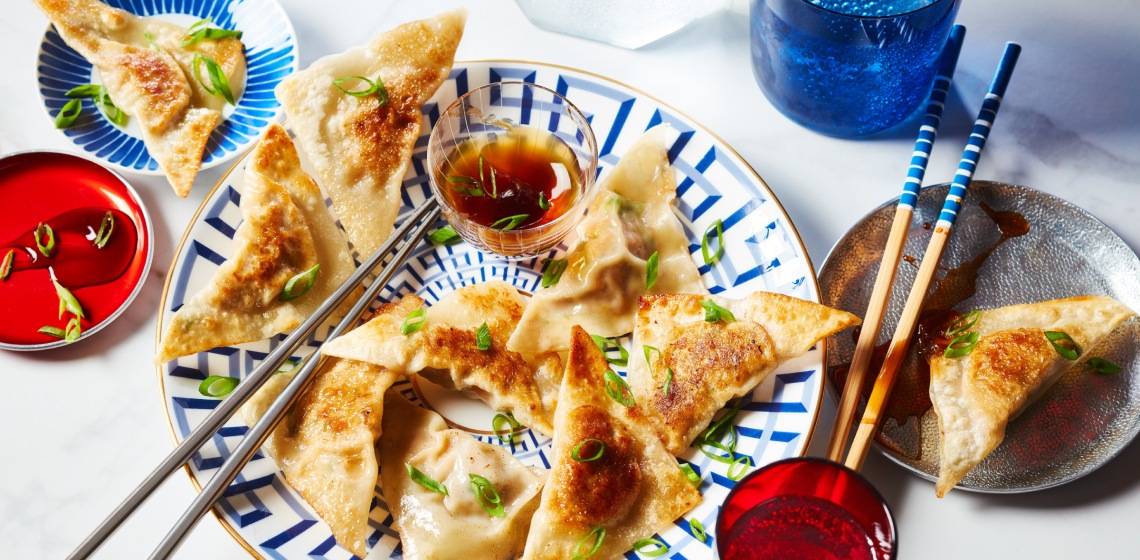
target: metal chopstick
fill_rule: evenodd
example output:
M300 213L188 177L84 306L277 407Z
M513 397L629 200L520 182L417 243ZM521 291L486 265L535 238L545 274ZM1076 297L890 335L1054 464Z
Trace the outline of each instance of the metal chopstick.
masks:
M103 543L157 488L169 476L184 465L269 378L284 362L340 305L405 237L417 224L421 224L419 231L423 231L439 217L438 202L430 197L423 205L416 209L400 228L376 251L305 321L266 357L257 368L190 433L96 528L67 558L77 560L91 556ZM422 233L406 246L411 247L422 238ZM395 269L399 259L391 262L388 268Z

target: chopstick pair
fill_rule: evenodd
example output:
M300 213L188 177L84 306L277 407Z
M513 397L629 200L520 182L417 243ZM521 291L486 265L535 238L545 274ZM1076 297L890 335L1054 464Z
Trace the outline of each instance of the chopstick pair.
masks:
M327 337L334 338L354 327L381 289L385 286L440 215L437 199L429 198L413 215L336 290L321 306L266 357L257 368L186 437L67 558L72 560L90 557L167 477L183 466L278 369L290 356L350 295L385 258L399 245L396 255L387 263L351 309ZM241 442L154 551L150 558L167 558L175 552L190 530L212 507L311 383L322 359L320 346L307 359L294 378L256 424L250 428Z
M861 468L879 425L883 411L910 343L928 290L1000 106L1021 50L1020 45L1010 42L1006 46L982 106L975 121L957 170L905 304L845 462L853 471ZM965 33L964 27L955 24L943 55L903 190L883 256L841 397L826 457L837 462L842 458L866 372L880 328L925 170Z

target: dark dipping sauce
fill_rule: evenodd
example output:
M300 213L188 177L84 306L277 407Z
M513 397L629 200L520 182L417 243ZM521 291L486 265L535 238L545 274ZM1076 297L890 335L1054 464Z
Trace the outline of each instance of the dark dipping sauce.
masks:
M59 299L51 279L51 273L78 298L85 314L80 326L84 333L115 313L134 293L146 269L149 240L139 229L145 229L144 213L128 188L117 175L86 159L61 153L39 152L12 155L0 161L0 210L5 216L0 222L0 259L14 250L12 269L6 280L0 282L0 342L17 345L32 345L55 342L60 339L38 332L44 325L64 329L71 315L59 316ZM37 250L33 232L40 223L51 226L55 237L55 248L47 258ZM103 248L95 247L94 238L109 211L114 221L114 229Z

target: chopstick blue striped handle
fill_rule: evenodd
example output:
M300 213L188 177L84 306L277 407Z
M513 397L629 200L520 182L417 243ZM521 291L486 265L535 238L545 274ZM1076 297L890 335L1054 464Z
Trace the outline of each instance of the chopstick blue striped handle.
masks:
M1021 46L1010 41L1006 46L990 87L974 125L957 171L942 208L937 225L948 232L953 225L985 145L988 135L991 130L1021 51Z
M922 185L926 168L937 134L945 103L966 34L966 28L961 25L954 25L944 48L923 119L899 202L899 208L913 209Z

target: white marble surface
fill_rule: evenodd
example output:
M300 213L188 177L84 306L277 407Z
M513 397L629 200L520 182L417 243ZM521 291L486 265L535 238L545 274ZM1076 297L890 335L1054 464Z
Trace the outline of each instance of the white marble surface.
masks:
M177 199L161 178L128 175L150 209L156 237L154 266L142 292L123 318L90 339L59 351L0 354L0 558L62 558L172 447L159 399L153 356L156 309L172 252L193 212L222 171L203 171L188 199ZM971 121L1005 40L1017 40L1026 48L976 177L1024 184L1066 198L1095 214L1135 249L1140 247L1140 95L1140 4L1133 0L1102 0L1075 5L1063 0L966 0L958 19L970 29L942 132L927 177L937 183L951 178ZM870 139L851 141L820 136L794 125L775 111L757 88L750 71L746 3L739 0L727 11L640 50L630 51L538 30L529 24L511 1L465 2L472 9L459 59L514 58L568 65L605 75L651 93L683 110L726 140L764 177L791 216L818 266L841 234L871 208L898 193L917 125ZM1140 554L1140 446L1133 445L1092 476L1054 490L1008 496L954 492L941 501L934 498L932 486L873 453L864 472L889 500L897 516L904 558L1133 558ZM34 60L46 20L27 0L5 0L0 29L0 153L39 148L72 149L42 110L34 79ZM397 2L374 0L282 0L298 32L302 64L362 42L379 31L460 2ZM144 558L194 495L189 480L179 473L96 556L100 558ZM249 555L210 517L186 540L179 557L244 559ZM834 407L828 399L810 453L822 454Z

